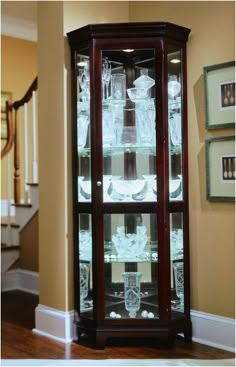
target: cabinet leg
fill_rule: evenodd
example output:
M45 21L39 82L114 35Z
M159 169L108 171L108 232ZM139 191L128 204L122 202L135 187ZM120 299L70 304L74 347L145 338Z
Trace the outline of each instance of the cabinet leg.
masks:
M106 337L102 335L100 334L102 333L95 333L95 334L93 338L93 345L94 349L99 350L104 350L106 342Z
M192 342L192 330L191 326L187 328L184 330L184 338L186 343L190 342L188 343Z

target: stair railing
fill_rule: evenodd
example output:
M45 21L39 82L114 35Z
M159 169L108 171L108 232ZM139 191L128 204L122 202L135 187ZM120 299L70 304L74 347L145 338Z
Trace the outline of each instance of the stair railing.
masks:
M1 158L2 158L9 154L12 149L14 149L14 204L28 204L29 200L28 190L29 190L28 182L29 154L29 143L28 129L30 122L32 125L32 163L32 183L37 183L38 179L37 148L36 125L36 102L37 80L37 76L22 99L14 102L10 101L6 101L7 131L8 135L7 142L1 153ZM23 164L24 168L24 193L23 198L21 192L21 165L20 148L22 143L24 146L24 160ZM22 123L19 119L19 114L20 108L23 108L24 114L24 122L23 126L24 130L24 140L20 141L20 130ZM32 115L29 121L28 108L30 102L32 105ZM7 171L9 176L11 170L9 166L10 162L10 158L8 156ZM10 189L9 188L11 180L7 176L7 192L9 193ZM8 202L10 202L11 198L7 198Z

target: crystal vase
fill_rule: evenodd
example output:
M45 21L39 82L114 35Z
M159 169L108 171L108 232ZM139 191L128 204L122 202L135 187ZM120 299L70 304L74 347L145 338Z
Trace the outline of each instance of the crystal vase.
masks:
M130 318L135 318L138 310L140 309L140 281L142 276L142 272L124 272L122 274L124 281L125 306L125 308L129 313Z
M88 295L88 288L89 270L89 266L85 264L80 264L80 310L83 311L86 307L84 300Z

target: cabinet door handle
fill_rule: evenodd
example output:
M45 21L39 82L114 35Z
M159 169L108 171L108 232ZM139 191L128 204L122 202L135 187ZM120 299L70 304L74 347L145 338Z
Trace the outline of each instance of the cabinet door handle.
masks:
M97 185L98 187L102 186L102 182L101 181L97 181Z

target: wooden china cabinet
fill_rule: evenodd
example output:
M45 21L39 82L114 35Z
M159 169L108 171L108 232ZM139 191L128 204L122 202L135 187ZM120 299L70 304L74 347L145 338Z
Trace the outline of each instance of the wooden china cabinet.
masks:
M186 68L186 44L190 30L174 24L162 22L130 23L88 25L67 34L71 50L72 69L73 161L73 200L75 307L78 313L76 323L80 343L85 337L95 349L103 349L108 338L154 338L172 345L177 334L183 333L186 341L191 341L189 258L188 170Z

